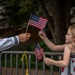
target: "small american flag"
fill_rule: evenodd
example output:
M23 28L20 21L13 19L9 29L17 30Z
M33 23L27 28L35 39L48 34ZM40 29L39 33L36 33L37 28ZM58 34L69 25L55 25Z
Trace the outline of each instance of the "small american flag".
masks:
M42 60L43 50L45 49L41 48L40 47L38 43L35 45L35 55L37 60Z
M44 29L48 20L44 18L36 16L36 15L31 14L30 17L28 24L38 28L41 30Z

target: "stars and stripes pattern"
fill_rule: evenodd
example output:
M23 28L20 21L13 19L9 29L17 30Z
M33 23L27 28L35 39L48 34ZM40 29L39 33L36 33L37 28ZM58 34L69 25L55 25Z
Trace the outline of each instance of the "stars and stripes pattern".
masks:
M31 14L30 17L28 24L38 28L41 30L43 30L45 27L48 20L44 18L36 16L36 15Z
M42 60L43 51L44 49L39 47L39 45L37 43L35 46L35 55L37 60Z

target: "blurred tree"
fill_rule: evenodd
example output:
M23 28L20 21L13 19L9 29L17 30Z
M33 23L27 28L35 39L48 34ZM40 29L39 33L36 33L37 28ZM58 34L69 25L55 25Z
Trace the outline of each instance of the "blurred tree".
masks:
M5 1L1 0L0 3L0 7L4 8L1 10L5 12L0 12L0 15L4 17L0 19L0 25L3 25L6 24L4 25L8 24L6 25L10 27L13 26L18 27L27 23L24 22L27 22L31 13L36 13L34 12L38 10L37 4L35 0L3 0Z
M70 25L70 20L72 19L70 19L72 15L70 13L71 7L73 7L75 2L74 0L0 0L0 15L3 17L0 17L0 26L5 26L3 25L10 27L14 26L17 27L21 26L25 25L23 26L27 25L27 22L31 13L35 13L39 15L44 15L44 17L48 18L48 27L52 35L53 39L56 44L63 44L65 41L65 37L64 37L67 31L68 26ZM39 8L38 6L39 4Z
M50 31L51 31L53 39L56 44L63 44L65 41L65 35L67 31L67 29L70 24L70 15L71 17L70 12L72 4L71 6L72 2L72 0L37 0L37 2L39 6L40 9L45 17L48 18L48 26Z

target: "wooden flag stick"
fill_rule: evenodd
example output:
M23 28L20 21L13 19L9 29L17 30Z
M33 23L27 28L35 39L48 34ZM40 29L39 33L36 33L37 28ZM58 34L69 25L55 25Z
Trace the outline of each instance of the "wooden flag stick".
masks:
M39 44L40 43L37 43L40 48L41 48Z
M25 33L27 33L29 26L29 25L28 23Z
M43 52L43 58L45 58L45 54Z
M26 33L27 33L29 26L29 24L28 24L26 29ZM32 13L30 16L31 18ZM29 19L30 19L30 18L29 17ZM28 20L28 22L29 22L29 21Z

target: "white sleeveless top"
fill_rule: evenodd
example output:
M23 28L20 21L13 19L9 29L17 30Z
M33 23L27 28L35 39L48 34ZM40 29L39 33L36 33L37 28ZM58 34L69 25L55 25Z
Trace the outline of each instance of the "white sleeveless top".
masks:
M70 66L63 68L61 68L61 75L75 75L75 56L71 56L70 62Z

